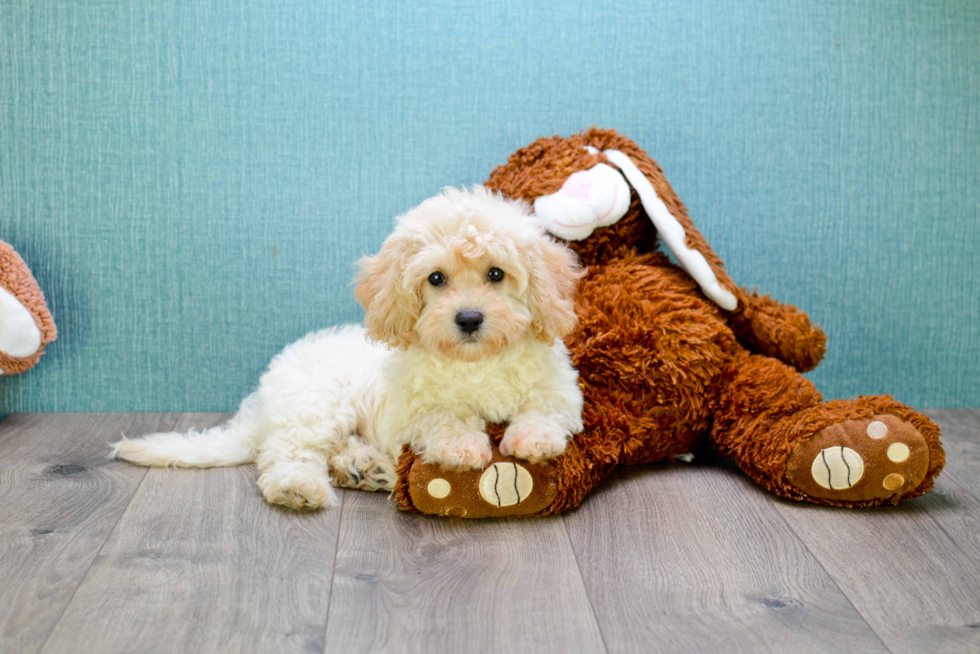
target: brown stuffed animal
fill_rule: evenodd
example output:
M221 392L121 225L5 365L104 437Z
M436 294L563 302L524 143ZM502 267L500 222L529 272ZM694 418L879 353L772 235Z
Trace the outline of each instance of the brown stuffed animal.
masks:
M578 328L565 339L579 373L585 399L584 432L573 437L565 453L541 467L495 453L492 464L482 471L454 473L420 461L409 448L401 456L395 498L403 510L462 517L493 517L554 514L573 508L616 466L664 461L710 446L731 459L758 484L783 497L833 506L872 506L903 501L929 491L944 462L939 429L928 418L884 395L826 402L801 372L814 368L824 354L825 335L800 311L738 287L692 222L655 161L629 139L611 130L594 129L568 138L541 139L516 152L493 172L486 186L532 204L537 218L576 251L589 270L577 293ZM676 257L679 266L658 249L658 235ZM497 426L489 432L496 445L503 430Z
M57 332L41 291L23 260L10 245L0 241L0 375L6 376L19 374L34 367L42 355L44 347L56 338Z

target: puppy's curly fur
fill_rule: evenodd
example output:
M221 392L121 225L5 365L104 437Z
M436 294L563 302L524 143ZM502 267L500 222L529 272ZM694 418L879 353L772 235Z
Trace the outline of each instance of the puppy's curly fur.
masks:
M112 455L141 465L204 467L236 465L255 460L260 471L259 486L268 501L297 509L329 506L337 500L331 484L368 490L391 490L396 480L395 462L406 442L426 461L462 470L484 467L492 458L486 422L510 422L499 450L536 463L562 454L571 435L582 430L582 395L562 337L575 327L574 292L582 273L573 252L552 240L530 216L526 203L508 200L479 186L469 191L448 189L403 215L377 255L361 260L355 295L367 311L364 326L348 326L311 333L276 356L254 392L228 424L198 433L162 433L114 443Z

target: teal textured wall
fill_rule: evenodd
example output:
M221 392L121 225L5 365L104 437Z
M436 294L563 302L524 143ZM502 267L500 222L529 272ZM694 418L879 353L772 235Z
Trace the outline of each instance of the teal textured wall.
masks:
M348 284L355 259L378 248L395 215L445 186L479 182L513 150L540 136L573 132L593 124L617 128L643 145L658 161L737 281L803 307L829 333L829 357L811 377L829 397L885 392L919 406L980 405L980 3L975 1L782 0L556 3L322 1L9 0L0 4L0 238L19 248L46 292L62 335L36 369L18 378L0 379L0 413L16 410L228 410L235 407L275 352L310 329L361 319Z

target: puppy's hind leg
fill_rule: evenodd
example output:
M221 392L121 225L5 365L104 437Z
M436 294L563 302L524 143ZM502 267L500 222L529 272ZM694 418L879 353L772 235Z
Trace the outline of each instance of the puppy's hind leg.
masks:
M330 415L317 414L291 415L286 419L272 425L268 436L260 448L257 462L260 473L258 484L267 501L299 510L325 508L338 504L338 499L328 475L328 462L332 454L345 443L356 427L356 417L352 406L342 406Z
M280 430L272 433L264 446L257 461L260 473L258 484L266 500L271 503L283 505L296 510L325 508L337 504L338 499L327 474L327 454L315 448L291 448L288 443L301 436L304 429L286 425Z
M357 436L350 436L344 446L329 459L330 474L339 486L369 491L392 490L397 479L396 464L388 455L375 445Z

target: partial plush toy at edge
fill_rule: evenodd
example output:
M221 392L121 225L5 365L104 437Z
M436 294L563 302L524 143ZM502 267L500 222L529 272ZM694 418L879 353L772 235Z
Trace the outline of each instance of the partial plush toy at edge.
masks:
M593 129L571 137L542 138L512 154L507 163L494 170L486 186L529 203L552 235L566 242L589 268L577 292L578 327L565 340L578 370L585 399L584 432L573 437L563 455L540 467L499 454L495 447L503 430L493 425L494 460L485 470L457 474L423 462L407 447L401 458L395 497L402 510L470 518L556 514L575 507L615 466L659 462L709 447L730 458L760 486L783 497L825 505L856 507L894 504L929 492L945 461L938 428L930 419L887 396L867 396L852 400L824 401L814 385L800 374L815 367L824 355L825 335L799 310L738 286L729 277L722 262L696 228L656 162L634 142L612 130ZM662 241L676 257L676 265L657 247Z
M7 376L19 374L33 368L39 360L46 345L55 340L57 336L56 328L41 291L26 264L11 246L0 240L0 375Z

